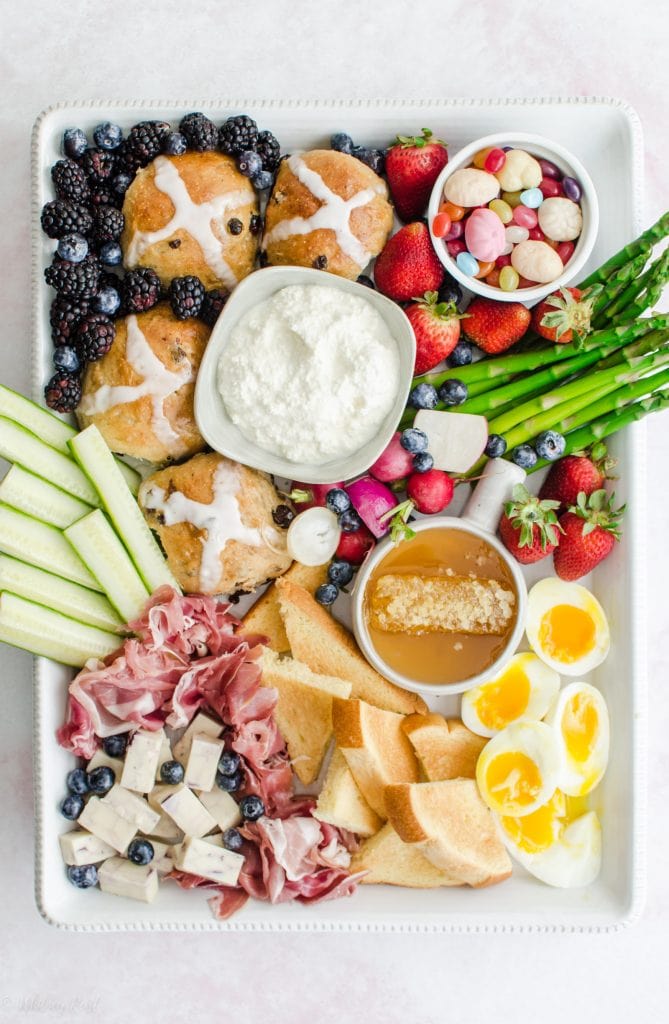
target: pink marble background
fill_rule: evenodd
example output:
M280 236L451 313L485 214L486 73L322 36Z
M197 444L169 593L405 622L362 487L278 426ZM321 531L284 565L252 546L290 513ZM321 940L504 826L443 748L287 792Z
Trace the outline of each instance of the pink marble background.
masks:
M650 798L648 903L641 922L631 931L605 936L196 935L78 935L51 930L37 916L32 897L31 699L29 658L6 648L0 650L2 811L0 857L3 873L0 942L0 1021L116 1021L137 1015L174 1024L227 1018L244 1024L270 1020L330 1024L358 1019L391 1024L511 1022L531 1016L546 1023L634 1019L653 1022L666 1016L664 949L669 912L666 853L669 842L669 697L667 691L666 604L667 547L654 540L665 525L669 467L666 415L649 424L649 497L652 558L649 563ZM28 390L29 304L29 131L38 110L61 99L226 96L319 98L578 95L621 96L637 108L646 133L646 223L667 206L667 115L669 22L661 0L623 5L612 0L542 4L530 1L373 0L201 0L193 5L173 0L65 0L5 0L0 7L0 80L3 92L0 138L0 284L2 381Z

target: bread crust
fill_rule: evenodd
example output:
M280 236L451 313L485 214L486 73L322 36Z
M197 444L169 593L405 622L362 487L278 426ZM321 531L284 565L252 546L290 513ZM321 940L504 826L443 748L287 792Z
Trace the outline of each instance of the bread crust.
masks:
M382 820L369 805L364 798L340 749L335 746L328 768L313 816L323 821L365 837L373 836L381 827Z
M270 647L278 653L284 653L290 651L290 644L286 632L275 587L271 585L261 595L242 619L242 627L240 632L246 635L257 634L268 637ZM295 582L312 594L327 578L328 563L318 566L306 566L294 561L282 578Z
M411 715L404 719L402 727L411 742L426 777L430 782L455 778L475 778L476 766L480 753L488 741L472 732L458 719L446 719L441 715L434 713L423 715Z
M351 872L366 871L365 876L361 880L361 884L387 884L419 889L461 885L460 881L452 878L445 872L436 867L413 845L403 842L390 823L387 823L377 834L363 842L352 858L350 868Z

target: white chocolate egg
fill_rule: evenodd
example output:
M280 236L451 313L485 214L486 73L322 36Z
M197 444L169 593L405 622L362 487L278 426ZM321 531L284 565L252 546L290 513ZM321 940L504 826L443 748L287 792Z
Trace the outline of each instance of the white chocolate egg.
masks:
M499 195L500 189L499 182L495 176L485 171L469 167L456 170L447 180L444 187L444 195L448 201L458 206L467 207L481 206L488 203Z
M507 152L504 166L496 173L496 177L503 191L508 192L514 192L536 187L540 184L542 177L541 167L537 160L524 150L518 149L512 149Z
M544 284L554 280L563 272L563 265L558 253L543 241L528 240L518 243L511 254L511 263L518 274L528 280Z
M579 205L566 197L552 197L544 200L538 210L539 226L547 237L556 242L571 241L577 238L581 233L583 222L581 210Z

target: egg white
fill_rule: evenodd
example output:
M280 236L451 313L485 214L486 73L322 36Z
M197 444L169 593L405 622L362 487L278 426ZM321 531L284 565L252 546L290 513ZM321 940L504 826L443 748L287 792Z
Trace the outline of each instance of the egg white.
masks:
M526 623L526 635L532 650L549 666L559 673L570 676L582 675L594 669L604 661L609 651L610 643L610 634L608 622L601 606L595 597L581 584L565 582L553 576L539 581L530 589L528 596ZM557 606L568 605L578 608L587 613L593 624L595 632L594 645L587 653L571 661L558 659L542 645L541 626L544 616Z
M461 704L461 717L463 722L472 732L485 737L492 737L513 722L523 718L538 720L542 719L557 696L560 684L560 678L557 672L546 664L533 652L522 652L515 655L501 672L486 682L464 693ZM516 671L526 677L529 688L527 703L514 709L517 713L504 718L505 684L513 686L512 678ZM491 715L486 713L485 704L500 716L496 727L490 724Z
M609 715L605 699L599 690L585 682L573 682L560 691L546 717L546 723L554 730L560 758L559 788L569 796L583 796L590 792L599 784L608 764L610 737ZM563 732L564 719L575 698L580 698L593 706L596 712L597 724L593 742L586 758L582 759L575 758L570 751Z
M551 797L558 785L560 760L554 731L544 723L528 720L519 720L495 735L483 749L477 762L476 777L479 790L483 799L491 809L501 815L522 817L533 812ZM522 754L535 764L539 777L539 784L534 799L523 805L505 799L491 790L487 777L490 766L499 757L506 754ZM510 784L514 782L512 768L509 777Z
M602 845L601 828L597 815L591 810L560 829L554 842L545 849L532 854L517 845L511 838L502 823L498 823L501 838L512 857L536 878L553 887L566 888L582 887L591 884L597 877L601 868Z

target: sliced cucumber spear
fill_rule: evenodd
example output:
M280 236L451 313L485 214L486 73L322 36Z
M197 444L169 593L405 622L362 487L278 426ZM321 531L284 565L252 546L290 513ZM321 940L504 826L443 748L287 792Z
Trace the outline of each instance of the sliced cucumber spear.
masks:
M100 498L90 481L75 462L60 451L51 447L25 428L11 420L0 416L0 456L49 481L90 506L96 507L100 505Z
M72 548L61 531L52 526L37 520L5 505L0 504L0 551L59 576L99 592L103 588L91 574Z
M90 657L104 658L120 646L119 635L74 620L57 612L8 592L2 592L0 596L0 640L28 651L74 667L82 667Z
M69 527L63 533L86 566L99 582L111 603L118 611L124 621L130 621L139 617L150 596L122 543L101 510L95 510Z
M18 465L13 465L0 484L0 501L16 509L61 529L70 525L90 512L90 506L43 479L29 472Z
M122 619L115 611L105 596L89 589L4 554L0 554L0 591L6 591L50 608L80 622L107 630L117 630L122 624Z

